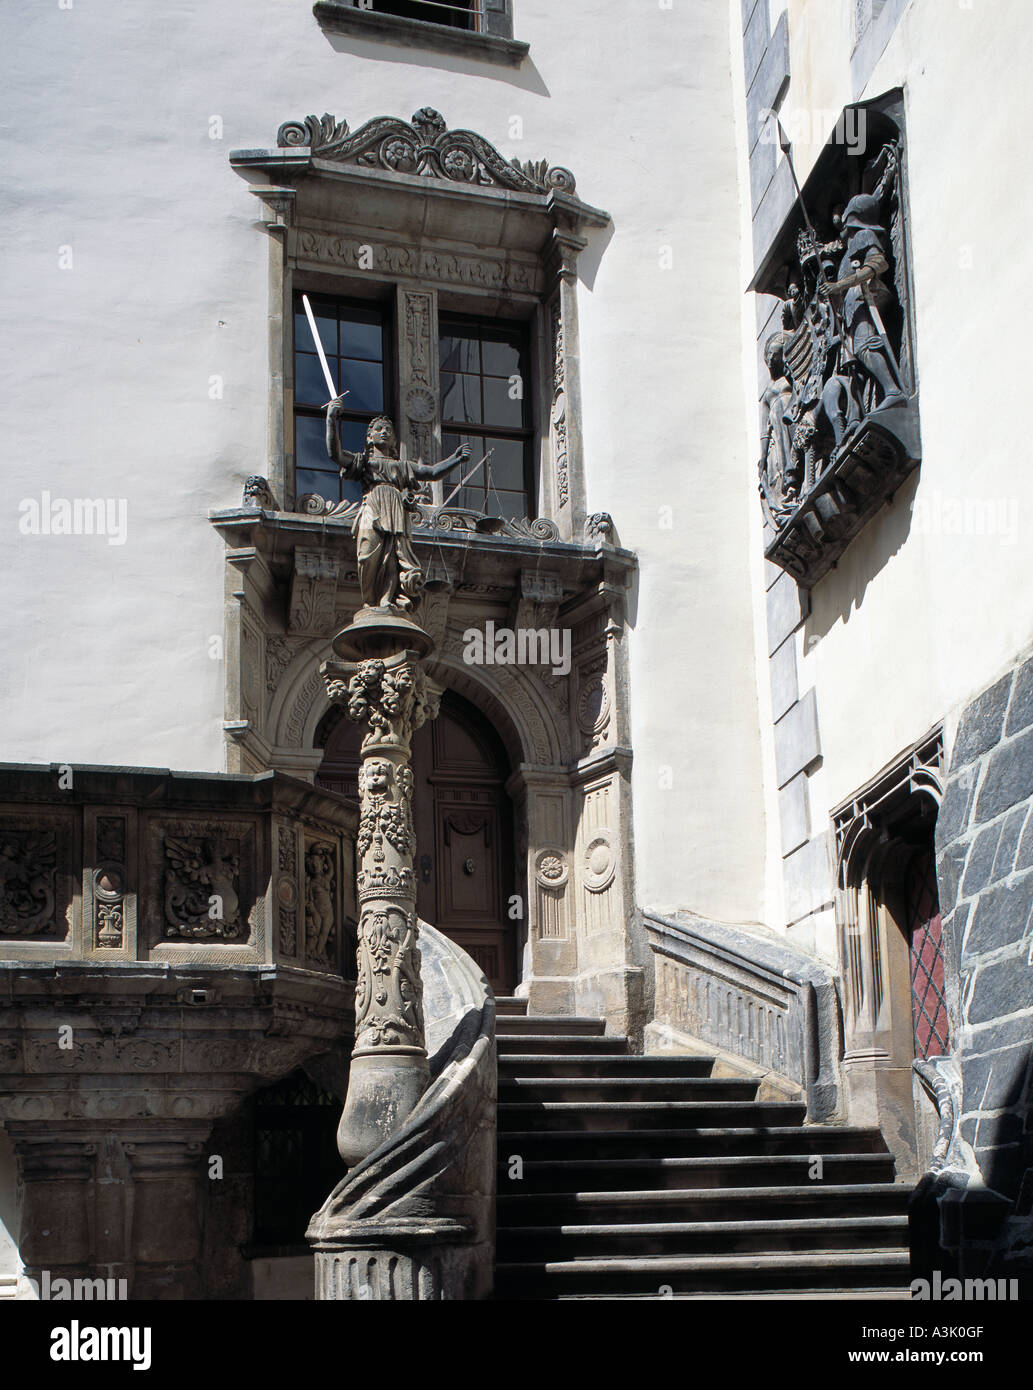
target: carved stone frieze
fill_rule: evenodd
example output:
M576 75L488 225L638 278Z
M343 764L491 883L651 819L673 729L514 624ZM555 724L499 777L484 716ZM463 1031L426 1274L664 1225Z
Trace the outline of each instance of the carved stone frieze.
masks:
M324 114L321 118L311 115L301 121L285 122L277 133L277 145L283 147L306 147L319 158L404 174L414 174L461 183L493 186L520 192L543 194L556 190L572 194L576 185L571 171L539 163L508 161L487 140L470 130L449 130L441 113L426 106L415 113L409 123L390 117L373 118L352 135L346 122Z
M544 275L535 259L525 260L511 254L502 256L415 247L378 238L372 248L372 268L368 261L370 244L369 234L325 232L304 227L297 232L297 256L302 262L355 270L370 270L399 279L535 295L541 293Z

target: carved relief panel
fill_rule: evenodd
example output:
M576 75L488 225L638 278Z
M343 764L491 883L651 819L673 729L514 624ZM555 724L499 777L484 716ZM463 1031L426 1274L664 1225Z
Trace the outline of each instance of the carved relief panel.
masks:
M0 939L58 944L71 940L73 922L72 815L40 814L30 816L0 815Z
M197 945L214 944L251 945L260 905L257 900L256 826L250 821L211 819L206 820L153 818L147 821L145 836L145 883L149 886L144 905L143 924L147 949L166 944Z

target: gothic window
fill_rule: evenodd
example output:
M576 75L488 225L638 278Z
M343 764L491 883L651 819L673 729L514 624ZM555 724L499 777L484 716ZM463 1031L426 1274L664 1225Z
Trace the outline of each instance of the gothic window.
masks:
M442 318L439 345L443 452L450 453L462 443L471 444L473 464L484 457L484 463L455 494L453 505L515 519L534 516L530 415L527 335L525 327ZM471 471L468 467L456 470L444 481L444 494L447 498Z
M347 391L345 414L339 427L344 448L358 452L364 447L368 421L389 407L387 384L390 339L385 314L380 307L314 294L309 300L337 394ZM295 375L295 495L317 494L333 502L356 499L362 493L359 484L341 480L326 451L324 410L329 394L300 294L296 296L294 317Z

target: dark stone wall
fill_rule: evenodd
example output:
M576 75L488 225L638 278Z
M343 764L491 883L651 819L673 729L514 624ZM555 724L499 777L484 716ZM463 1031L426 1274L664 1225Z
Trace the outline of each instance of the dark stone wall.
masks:
M1024 1211L1033 1195L1033 850L1033 658L1029 655L1008 674L980 694L963 710L937 825L937 858L953 1042L964 1080L960 1135L973 1149L985 1184Z

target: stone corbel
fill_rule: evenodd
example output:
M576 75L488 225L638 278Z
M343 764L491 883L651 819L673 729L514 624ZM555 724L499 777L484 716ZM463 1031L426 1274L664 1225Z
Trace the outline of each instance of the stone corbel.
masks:
M507 623L513 630L551 628L555 626L558 610L563 597L562 581L558 573L521 570L519 581L519 591L513 596Z
M264 185L250 188L251 193L260 199L268 210L270 216L264 220L265 226L271 231L287 231L292 224L297 191L293 188L275 185Z
M291 581L288 629L291 634L302 633L322 634L332 627L334 620L339 569L339 561L323 551L298 548L295 552L295 566Z

